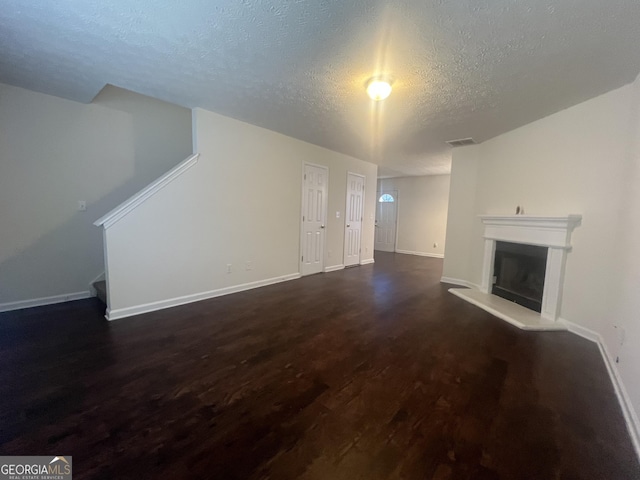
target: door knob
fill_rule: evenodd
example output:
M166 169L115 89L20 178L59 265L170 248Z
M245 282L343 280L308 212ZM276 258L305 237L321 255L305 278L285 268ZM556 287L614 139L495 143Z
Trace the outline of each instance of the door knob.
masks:
M320 228L324 229L325 227L325 225L321 225Z
M348 227L350 227L350 224L345 225Z

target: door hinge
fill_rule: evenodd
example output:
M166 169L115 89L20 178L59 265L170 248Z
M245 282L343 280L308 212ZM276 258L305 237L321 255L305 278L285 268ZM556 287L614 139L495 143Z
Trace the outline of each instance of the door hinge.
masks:
M301 258L301 261L305 260L304 259L303 255Z
M305 221L305 217L303 214L303 223Z
M306 172L304 175L304 180L308 179L307 178Z

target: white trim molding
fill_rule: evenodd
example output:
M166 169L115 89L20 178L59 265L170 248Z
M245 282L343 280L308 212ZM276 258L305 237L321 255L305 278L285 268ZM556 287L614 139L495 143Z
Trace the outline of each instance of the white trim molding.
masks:
M0 304L0 312L4 312L28 308L62 303L70 301L85 299L95 296L90 290L87 291L77 292L26 300L4 303Z
M340 265L335 265L326 267L324 268L324 272L327 273L335 271L343 270L345 268L344 264L338 264Z
M143 203L192 167L198 162L199 153L195 153L183 161L143 189L111 211L93 223L96 226L103 226L105 230L119 221Z
M502 216L492 215L483 215L479 216L485 226L484 238L509 242L567 249L571 248L570 240L573 229L580 225L582 216L574 214L562 217L543 217L519 215Z
M395 252L401 254L407 254L411 255L428 257L437 258L444 258L444 254L434 253L421 252L404 250L396 249Z
M599 343L603 340L601 336L596 332L592 330L567 320L561 317L558 321L565 324L567 327L568 331L595 343Z
M640 460L640 421L631 401L625 386L617 368L615 360L609 351L601 335L594 331L562 318L558 321L565 324L570 332L580 336L597 344L602 356L624 416L628 431L637 456Z
M360 261L360 265L364 265L376 263L375 262L374 258L373 258L370 259L365 259Z
M145 313L148 313L160 310L203 300L240 292L265 286L301 278L300 273L286 275L248 283L218 289L155 302L117 309L108 308L105 315L106 319L111 321Z
M485 294L491 294L496 242L500 241L548 247L545 278L542 299L542 306L540 315L542 322L556 322L560 313L567 251L571 249L571 236L573 229L581 224L582 215L570 215L562 217L538 217L519 215L504 216L488 215L479 215L484 227L484 236L485 242L482 278L480 289Z

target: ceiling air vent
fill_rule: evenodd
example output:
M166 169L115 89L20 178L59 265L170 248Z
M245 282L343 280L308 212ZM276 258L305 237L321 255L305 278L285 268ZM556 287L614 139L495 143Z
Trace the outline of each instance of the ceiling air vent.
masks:
M471 145L477 144L473 138L463 138L465 139L460 139L448 141L445 142L448 144L452 147L457 147Z

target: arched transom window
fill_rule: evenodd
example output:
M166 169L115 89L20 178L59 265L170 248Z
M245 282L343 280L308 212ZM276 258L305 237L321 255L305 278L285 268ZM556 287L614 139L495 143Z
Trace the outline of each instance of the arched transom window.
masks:
M380 196L378 201L381 203L386 203L393 202L395 201L394 197L390 194L383 194Z

